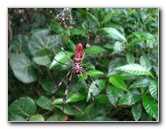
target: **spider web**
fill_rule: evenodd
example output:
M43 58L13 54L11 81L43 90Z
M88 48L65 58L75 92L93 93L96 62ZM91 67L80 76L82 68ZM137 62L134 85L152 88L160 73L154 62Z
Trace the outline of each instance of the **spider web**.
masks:
M62 63L68 64L64 65L58 63L50 69L48 67L36 65L33 58L31 52L27 52L23 49L28 48L29 43L25 44L21 49L16 49L13 47L15 36L20 35L25 35L30 39L33 34L37 31L46 27L44 22L52 22L56 21L56 28L59 24L66 33L60 31L53 34L58 37L59 41L64 47L65 51L70 52L74 54L75 47L78 43L82 43L85 50L88 37L88 33L90 33L90 42L91 46L98 46L100 47L104 45L100 42L101 34L94 35L93 29L97 26L94 26L92 21L86 18L79 19L78 14L72 14L74 9L64 8L66 9L39 9L35 10L31 9L9 9L10 16L9 21L13 21L9 25L9 54L8 77L8 105L12 104L16 100L22 97L30 97L34 100L36 100L41 96L46 96L51 99L51 89L55 88L72 67L72 63L69 59ZM20 81L15 75L11 66L10 58L14 54L19 54L24 51L27 57L33 64L33 65L37 71L37 77L36 75L36 71L30 70L31 74L32 74L36 77L35 81L28 83L23 82L25 81ZM92 54L86 53L84 59L82 63L82 67L87 71L92 70L97 70L102 71L107 76L107 68L104 67L105 61L104 59L99 61L100 53ZM74 92L80 92L83 94L87 94L88 88L82 78L81 80L81 75L73 75L70 86L68 91L67 98ZM70 75L64 80L62 85L54 97L57 98L63 98L67 83ZM50 57L51 62L53 62L53 58L57 58L58 53L63 53L59 46L55 42L54 51L53 49L54 55ZM45 11L49 12L50 17L54 21L47 20L43 14ZM27 19L31 17L33 19L29 22ZM95 80L101 76L94 77ZM92 83L89 79L89 86ZM46 110L44 113L45 114L49 113ZM14 18L14 15L19 16L16 18ZM50 86L51 87L47 89L46 86ZM72 31L69 31L71 27ZM51 27L53 26L49 26L47 28ZM86 14L83 15L86 17ZM73 59L73 56L70 58ZM24 75L21 77L24 78ZM19 62L19 58L17 61ZM49 50L52 51L52 49Z

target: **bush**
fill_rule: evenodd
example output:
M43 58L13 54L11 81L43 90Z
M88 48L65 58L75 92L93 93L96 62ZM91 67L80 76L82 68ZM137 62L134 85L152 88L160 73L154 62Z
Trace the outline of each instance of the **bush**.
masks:
M9 45L8 86L9 94L8 106L8 120L11 121L159 121L158 112L158 56L158 9L142 8L143 9L133 8L122 9L110 8L95 8L85 9L79 8L71 9L67 8L63 9L16 9L9 8L8 12L9 14ZM65 50L72 59L78 42L82 43L86 52L81 65L100 87L101 91L97 89L94 82L84 74L83 76L73 74L67 95L66 104L63 103L63 96L65 92L69 77L64 78L64 81L56 93L52 94L55 88L72 67L72 63L58 45L58 41L63 46ZM94 105L91 101L91 98L88 87L90 87L94 96ZM88 33L90 41L90 47L85 47L88 40ZM84 83L84 77L87 78L88 84Z

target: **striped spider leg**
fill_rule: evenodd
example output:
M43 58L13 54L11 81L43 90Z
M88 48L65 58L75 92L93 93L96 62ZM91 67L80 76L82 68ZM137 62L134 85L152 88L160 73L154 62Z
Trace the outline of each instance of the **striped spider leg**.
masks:
M72 60L66 52L63 47L58 41L57 39L57 41L58 45L68 58L73 64L73 68L68 72L60 82L57 87L56 86L53 92L54 95L55 93L60 87L65 79L70 75L66 88L65 92L63 96L63 105L65 104L66 100L67 93L69 88L70 83L72 79L72 74L82 74L84 76L84 80L89 89L90 94L92 101L93 103L94 101L94 96L91 89L90 90L90 85L89 87L87 79L90 79L99 90L101 91L101 88L99 86L89 74L82 68L81 63L83 59L85 54L85 50L84 49L84 53L82 56L83 50L83 45L80 43L78 43L78 46L77 44L76 49L74 55L74 59ZM86 45L89 46L90 46L90 44ZM63 108L64 110L64 105Z

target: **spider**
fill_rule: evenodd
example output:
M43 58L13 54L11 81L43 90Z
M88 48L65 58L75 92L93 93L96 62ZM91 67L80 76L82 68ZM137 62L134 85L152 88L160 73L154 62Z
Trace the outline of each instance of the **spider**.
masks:
M102 91L100 87L99 86L89 74L82 68L81 63L83 61L85 54L85 50L83 55L82 56L83 51L83 47L82 43L78 43L78 46L77 44L76 49L74 55L74 59L72 60L64 49L62 45L62 44L59 43L58 40L56 40L58 45L68 58L73 64L73 68L68 72L60 82L57 87L56 86L53 92L54 95L55 93L58 89L59 89L62 84L62 83L66 77L68 77L70 73L70 76L67 84L65 92L63 98L63 104L65 104L66 100L66 98L69 86L72 79L72 74L80 74L84 75L84 80L89 89L90 94L92 102L93 104L94 102L94 96L91 89L90 90L90 85L89 87L87 79L90 79L99 90ZM89 42L88 43L87 41L86 47L89 47L90 46ZM89 36L88 37L88 41L89 41Z

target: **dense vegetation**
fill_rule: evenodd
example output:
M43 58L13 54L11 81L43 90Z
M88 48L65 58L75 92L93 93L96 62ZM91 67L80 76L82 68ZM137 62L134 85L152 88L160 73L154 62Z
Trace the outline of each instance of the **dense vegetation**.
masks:
M136 8L118 9L114 8L74 9L25 9L15 9L8 9L9 17L8 35L9 43L9 52L8 56L9 60L8 69L8 120L11 121L96 121L159 121L158 106L159 99L158 90L158 28L158 9L142 8L143 9ZM95 87L91 80L87 81L94 95L94 104L92 104L88 88L82 76L74 74L68 91L66 103L63 111L63 97L69 77L65 79L60 88L55 95L52 95L53 90L72 67L72 62L66 56L57 44L57 40L61 43L68 54L73 59L75 48L80 41L85 48L89 32L91 46L86 49L86 53L83 61L82 66L101 88L102 92ZM63 65L62 63L68 64Z

